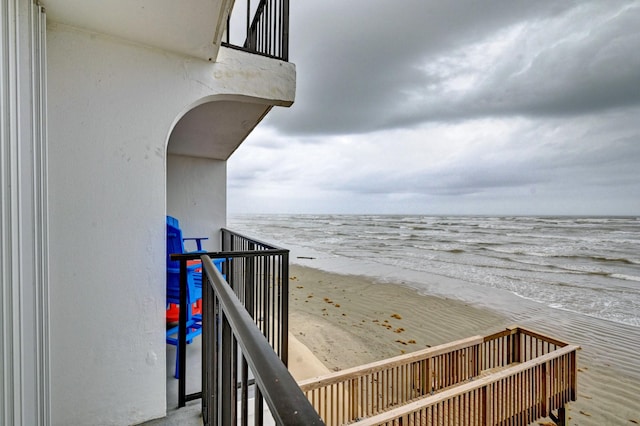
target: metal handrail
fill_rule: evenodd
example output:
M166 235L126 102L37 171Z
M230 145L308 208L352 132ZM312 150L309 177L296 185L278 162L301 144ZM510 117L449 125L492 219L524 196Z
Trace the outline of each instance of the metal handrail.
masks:
M245 40L242 46L231 43L230 38L230 25L231 15L227 20L227 40L222 42L223 46L229 47L283 60L288 62L289 52L289 0L261 0L257 6L253 18L251 18L251 1L247 0Z
M213 335L208 334L204 338L204 343L215 348L211 354L215 357L206 361L212 363L226 365L225 361L232 362L234 351L228 346L236 343L240 346L242 359L245 360L253 373L259 392L256 392L256 398L264 398L276 423L284 425L324 425L323 421L302 392L293 378L249 315L208 256L202 255L201 259L207 281L203 287L205 308L205 314L215 315L217 310L218 320L213 321ZM220 391L226 389L235 388L236 384L232 379L232 374L225 374L224 370L219 374L203 375L203 380L207 380L205 387L213 391L202 403L210 409L205 415L206 422L217 424L236 424L237 393Z
M267 254L284 254L289 253L289 250L283 249L268 250L254 250L232 251L227 251L199 253L170 254L170 259L172 260L179 261L200 260L201 256L205 255L213 259L224 258L248 258L258 256L263 256Z
M248 243L254 244L259 247L264 247L260 250L267 250L286 251L288 252L289 250L277 246L270 243L267 243L258 239L244 235L235 231L230 230L226 228L222 228L221 230L223 237L223 245L225 236L232 236L240 238L244 240ZM227 250L227 248L223 246L223 250Z

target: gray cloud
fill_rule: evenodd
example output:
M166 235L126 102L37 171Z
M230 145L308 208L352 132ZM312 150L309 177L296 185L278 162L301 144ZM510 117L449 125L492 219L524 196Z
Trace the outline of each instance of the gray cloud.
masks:
M274 109L229 162L230 211L244 211L249 204L268 212L328 212L514 214L640 214L640 8L640 1L466 1L404 0L392 4L382 0L327 0L292 3L291 58L299 70L296 103L289 109Z
M485 140L475 141L475 148L459 153L448 161L435 167L427 165L423 167L407 170L393 161L378 165L378 169L342 176L339 180L330 175L321 185L339 191L367 194L419 194L437 196L455 196L485 193L496 193L508 188L531 188L550 185L556 190L580 187L607 187L614 190L637 191L640 178L638 163L640 156L640 131L634 128L636 124L620 118L590 116L593 125L589 130L576 131L576 127L580 127L580 119L568 123L563 119L557 119L543 126L536 125L519 132L520 140L498 144ZM595 125L599 118L603 123ZM635 109L636 114L640 114L640 109Z
M392 9L386 1L317 2L301 5L305 10L294 10L292 42L293 59L299 69L297 102L287 114L275 114L268 122L288 134L333 134L356 133L413 125L429 121L445 121L491 116L514 115L536 116L573 115L638 104L640 100L640 55L629 55L640 48L640 4L625 2L562 2L552 1L432 2L417 0L397 3ZM499 41L512 28L521 28L516 40L490 63L474 64L468 51L493 39ZM478 80L472 87L459 91L446 89L451 80L466 74Z

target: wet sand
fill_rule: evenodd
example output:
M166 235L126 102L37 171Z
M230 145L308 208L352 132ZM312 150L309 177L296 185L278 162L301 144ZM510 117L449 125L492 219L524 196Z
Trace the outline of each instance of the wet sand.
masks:
M490 334L515 324L553 336L583 348L578 354L578 400L568 406L571 425L627 425L640 424L640 328L628 326L552 309L530 302L523 302L521 309L500 312L452 299L420 294L414 289L361 276L336 274L297 265L290 265L290 333L301 343L329 370L335 371L471 336ZM322 371L322 367L317 365L306 371L306 378L315 371ZM297 362L304 365L302 356Z

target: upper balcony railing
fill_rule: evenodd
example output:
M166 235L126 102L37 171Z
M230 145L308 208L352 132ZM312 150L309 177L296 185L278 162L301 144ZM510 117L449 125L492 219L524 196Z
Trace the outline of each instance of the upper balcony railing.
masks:
M244 41L241 45L235 43L231 40L232 34L232 21L236 22L237 15L231 16L236 11L237 7L232 10L227 22L226 40L221 45L287 61L289 57L289 0L259 0L257 6L252 7L251 0L246 0L246 12L245 29L243 33ZM236 6L239 6L240 2L236 2Z

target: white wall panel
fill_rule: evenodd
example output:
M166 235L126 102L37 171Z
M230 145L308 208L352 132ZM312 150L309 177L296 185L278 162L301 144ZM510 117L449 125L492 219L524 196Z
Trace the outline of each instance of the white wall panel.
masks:
M43 10L29 1L10 0L0 3L0 81L0 97L2 104L0 122L0 244L0 352L1 356L0 423L14 425L45 425L50 423L49 366L48 239L46 108L46 67L45 16Z

